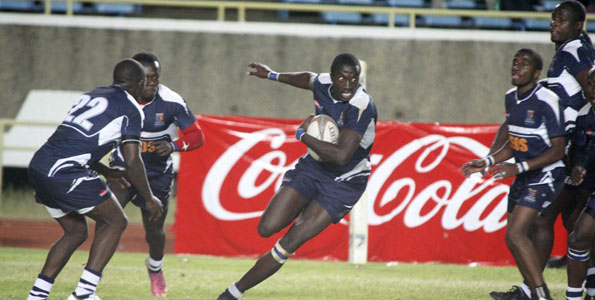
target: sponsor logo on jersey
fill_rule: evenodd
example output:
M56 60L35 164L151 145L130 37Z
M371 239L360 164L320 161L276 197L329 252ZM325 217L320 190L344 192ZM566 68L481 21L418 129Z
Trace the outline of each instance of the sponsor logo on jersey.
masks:
M534 110L527 110L527 112L525 120L525 124L528 125L535 125L534 112Z
M164 113L156 113L155 120L155 126L163 125L165 124L164 119Z
M103 196L107 194L109 192L105 189L104 189L98 194L101 196Z
M314 103L317 108L321 108L321 106L319 102L317 101L319 100L314 100Z
M341 112L338 121L337 119L337 124L339 127L343 127L344 125L344 112Z

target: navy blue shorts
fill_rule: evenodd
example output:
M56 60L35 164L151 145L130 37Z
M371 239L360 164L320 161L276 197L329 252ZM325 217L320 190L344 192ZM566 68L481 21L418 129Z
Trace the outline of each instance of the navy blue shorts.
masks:
M148 178L149 184L152 191L154 195L162 202L163 206L163 215L167 214L169 204L169 200L171 193L173 182L174 174L159 174L161 175L150 177ZM132 198L131 202L142 209L146 211L146 203L143 197L138 193L137 189L132 185L128 190Z
M282 186L290 187L296 190L306 199L310 201L314 200L320 204L329 214L332 218L333 222L337 223L348 213L361 197L365 190L365 185L362 189L360 185L355 186L346 182L337 182L333 180L331 176L327 177L316 176L305 167L298 163L295 168L286 172L282 182Z
M566 176L566 172L564 167L560 167L553 170L544 172L530 172L522 174L516 177L511 186L508 198L508 212L511 213L516 205L518 205L532 208L539 212L549 206L560 191L564 185L564 180Z
M90 170L83 168L72 168L68 170L62 170L54 175L53 177L49 177L45 174L30 168L29 171L29 181L35 191L35 198L37 202L51 208L59 209L66 213L98 205L111 197L111 192L104 181L98 175L95 171Z

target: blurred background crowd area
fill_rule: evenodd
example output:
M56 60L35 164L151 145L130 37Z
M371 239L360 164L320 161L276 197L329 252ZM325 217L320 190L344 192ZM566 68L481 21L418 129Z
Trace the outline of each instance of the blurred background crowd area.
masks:
M257 2L320 5L388 7L415 9L468 10L515 12L551 12L562 0L257 0ZM132 3L120 3L112 1L99 1L87 2L78 0L73 2L73 13L79 15L109 15L133 17L213 20L217 18L217 8L178 6L174 3L168 4L166 0L142 4L142 0ZM414 21L415 27L430 28L458 28L508 30L523 31L547 31L549 27L549 20L541 18L525 18L478 16L432 15L416 15ZM271 10L253 11L245 17L247 21L304 23L366 25L387 25L389 18L388 14L334 11L314 12ZM9 12L43 13L45 1L21 0L0 0L0 11ZM52 14L66 13L68 1L50 1ZM397 14L394 18L394 27L406 27L411 25L410 16L406 14ZM589 14L595 12L595 0L582 0ZM238 14L232 10L225 13L232 19ZM595 30L595 24L587 24L587 31ZM232 0L229 2L249 2Z

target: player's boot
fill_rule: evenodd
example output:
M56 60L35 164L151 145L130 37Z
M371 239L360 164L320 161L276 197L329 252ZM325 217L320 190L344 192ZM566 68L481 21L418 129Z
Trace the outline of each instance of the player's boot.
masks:
M239 298L234 297L228 290L227 288L225 291L218 296L217 300L236 300Z
M85 298L78 297L73 293L66 299L69 300L100 300L102 299L98 296L94 294L86 296L83 297Z
M530 298L525 295L525 294L519 286L513 286L509 291L503 292L499 292L493 291L488 294L495 300L530 300Z
M584 300L595 300L595 295L591 296L587 294L587 296L586 294Z
M144 262L146 263L151 284L151 291L153 295L159 297L163 297L165 296L167 291L166 284L163 274L162 270L157 271L159 272L154 272L149 269L148 263L148 259Z

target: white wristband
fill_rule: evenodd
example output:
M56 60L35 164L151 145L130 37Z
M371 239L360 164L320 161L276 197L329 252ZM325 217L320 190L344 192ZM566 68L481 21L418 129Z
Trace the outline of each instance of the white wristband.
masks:
M524 162L518 163L516 164L519 172L518 172L519 174L522 173L529 171L529 166L527 162L526 161L522 161Z
M494 160L493 156L490 155L483 159L485 164L486 164L486 167L490 167L494 165Z

